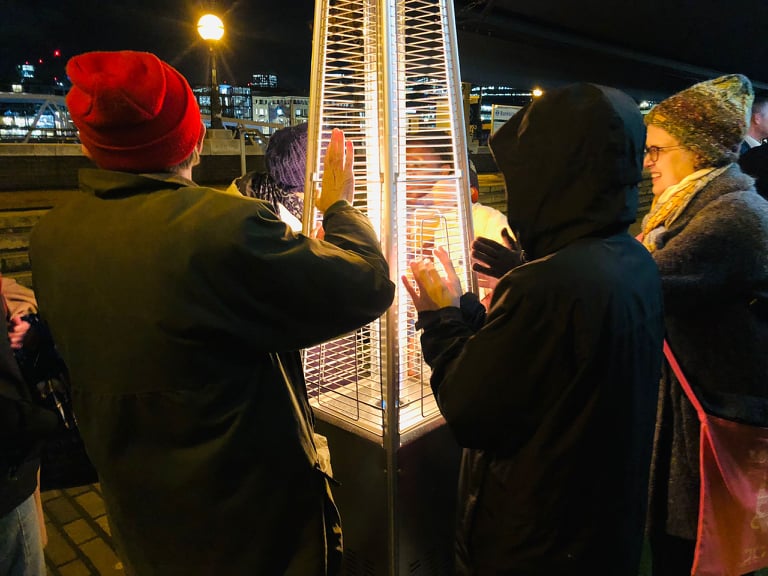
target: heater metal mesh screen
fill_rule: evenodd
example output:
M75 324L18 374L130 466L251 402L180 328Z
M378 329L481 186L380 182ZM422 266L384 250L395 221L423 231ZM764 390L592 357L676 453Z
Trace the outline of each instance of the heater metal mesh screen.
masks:
M392 280L398 283L398 292L391 313L354 333L304 351L305 371L311 405L377 437L383 434L386 410L398 410L399 433L404 433L440 415L429 384L430 369L422 360L419 338L414 326L417 315L406 292L400 285L400 275L410 275L408 261L430 255L433 247L444 246L449 253L466 290L469 286L468 249L468 189L459 86L453 75L451 29L444 2L429 0L391 0L382 12L380 0L323 0L322 46L315 46L314 58L319 59L316 92L318 118L309 118L320 123L312 179L316 188L322 179L322 161L332 128L339 127L355 145L355 192L353 204L367 214L382 241L390 262ZM397 387L396 406L387 406L387 386ZM393 176L389 182L382 174L391 167Z

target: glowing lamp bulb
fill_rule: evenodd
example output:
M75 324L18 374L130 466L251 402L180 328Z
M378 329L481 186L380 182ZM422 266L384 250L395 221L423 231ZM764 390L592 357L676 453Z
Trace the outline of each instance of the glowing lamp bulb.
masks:
M197 27L199 35L205 40L212 41L218 41L224 36L224 26L222 21L218 16L211 14L204 15L198 20Z

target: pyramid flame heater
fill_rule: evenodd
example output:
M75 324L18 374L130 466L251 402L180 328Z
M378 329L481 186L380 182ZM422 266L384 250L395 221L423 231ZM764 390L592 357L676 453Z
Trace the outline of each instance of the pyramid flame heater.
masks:
M335 477L342 483L333 490L342 517L345 545L345 575L451 574L459 449L445 425L429 385L430 369L423 361L415 322L417 314L399 278L410 273L408 261L431 254L432 247L445 246L465 289L477 290L470 264L469 246L472 235L466 138L452 0L317 0L315 10L304 227L307 233L321 222L311 202L322 180L322 160L333 128L341 128L354 145L355 187L353 204L367 214L377 233L390 266L390 277L398 286L396 300L383 317L359 330L303 351L307 387L320 432L328 437Z

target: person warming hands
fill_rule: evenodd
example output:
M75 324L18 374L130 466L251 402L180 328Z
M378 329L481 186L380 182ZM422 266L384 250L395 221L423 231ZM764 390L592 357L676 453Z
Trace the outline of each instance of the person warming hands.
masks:
M346 140L342 130L335 128L331 132L331 137L326 154L321 189L317 192L315 203L316 208L324 213L338 201L343 200L351 204L353 199L354 187L354 178L353 167L354 151L352 141Z
M434 252L442 264L447 274L447 278L443 279L435 267L433 261L427 258L415 260L409 263L418 290L413 287L406 275L401 278L405 287L410 295L418 312L436 310L446 307L459 307L460 303L461 285L447 251L442 247L438 247Z
M509 241L507 247L479 239L473 247L475 270L500 277L487 315L474 294L463 294L443 251L433 253L445 271L444 279L431 261L416 261L411 268L414 285L404 282L417 310L423 357L431 369L430 385L449 430L464 449L460 473L455 573L459 576L494 574L523 574L530 576L579 573L616 576L638 576L664 332L661 281L652 257L627 231L635 220L645 132L642 116L630 96L612 88L583 83L552 90L520 110L490 138L490 148L506 182L508 222L521 246Z
M294 232L265 200L226 193L194 183L193 168L199 164L205 133L197 101L186 79L170 65L146 51L88 52L69 59L67 73L73 85L65 100L86 155L97 165L80 171L81 191L46 214L35 227L30 240L30 257L41 317L48 323L70 374L74 407L86 449L97 470L111 532L126 574L149 576L265 575L334 576L341 572L342 529L314 433L314 417L308 398L300 350L356 330L379 318L391 304L395 289L376 232L367 217L350 203L353 191L352 146L338 129L331 134L317 207L323 213L324 240Z

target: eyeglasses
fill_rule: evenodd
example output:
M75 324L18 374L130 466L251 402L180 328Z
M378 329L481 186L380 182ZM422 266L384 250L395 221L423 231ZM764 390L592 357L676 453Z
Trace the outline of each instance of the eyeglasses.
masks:
M682 146L663 146L662 147L656 146L652 146L644 148L644 155L649 156L652 163L658 161L659 154L661 151L668 150L684 148L686 146Z

